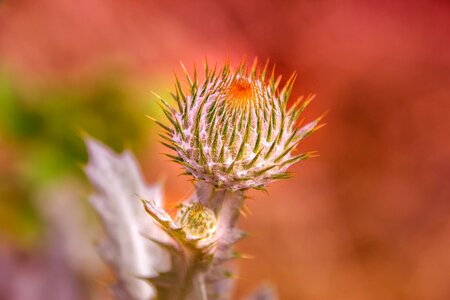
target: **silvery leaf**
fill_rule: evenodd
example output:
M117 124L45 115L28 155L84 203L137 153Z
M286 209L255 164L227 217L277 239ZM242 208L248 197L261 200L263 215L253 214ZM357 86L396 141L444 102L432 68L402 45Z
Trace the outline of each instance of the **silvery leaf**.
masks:
M95 188L95 192L91 199L91 203L102 220L107 237L101 244L99 248L100 254L113 268L116 273L118 282L113 289L114 293L118 299L134 299L138 300L151 299L155 296L155 289L139 277L155 277L158 273L168 271L170 267L170 257L167 252L143 236L148 236L156 240L164 240L167 236L149 217L145 212L139 199L141 197L151 200L159 205L162 205L161 189L158 185L150 187L145 184L139 168L133 155L129 152L118 154L89 137L86 141L89 157L89 162L84 171Z

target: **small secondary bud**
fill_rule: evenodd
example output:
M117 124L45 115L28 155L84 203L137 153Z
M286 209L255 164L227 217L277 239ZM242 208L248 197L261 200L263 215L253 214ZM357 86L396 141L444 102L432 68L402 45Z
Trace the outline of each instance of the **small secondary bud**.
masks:
M204 207L200 202L192 202L188 204L182 204L177 217L176 221L192 238L197 239L207 239L211 237L215 234L217 227L217 221L213 211L208 208Z

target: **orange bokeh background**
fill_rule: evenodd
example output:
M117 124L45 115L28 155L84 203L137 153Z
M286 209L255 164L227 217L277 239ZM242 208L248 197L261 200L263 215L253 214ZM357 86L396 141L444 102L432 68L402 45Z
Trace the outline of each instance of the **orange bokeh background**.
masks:
M191 70L194 61L200 68L206 55L210 63L222 63L227 56L236 64L245 56L251 61L255 55L263 61L269 57L285 79L294 71L299 75L292 94L296 96L313 93L317 96L304 115L308 121L328 110L325 126L301 145L299 150L319 150L320 156L292 167L295 178L271 184L267 194L251 191L247 215L240 220L241 227L252 234L237 247L255 259L240 261L236 293L237 300L265 281L275 285L281 299L428 299L450 299L450 123L447 119L450 113L450 4L446 1L255 1L208 1L78 0L8 0L0 2L0 63L4 76L15 83L33 102L33 91L59 84L82 88L90 85L100 77L116 73L149 102L155 101L149 91L154 90L163 94L173 89L173 70L181 74L180 59ZM169 208L192 191L192 184L178 175L181 171L159 154L164 149L156 143L158 132L143 120L143 131L148 141L135 148L149 183L164 178ZM15 175L16 147L21 147L16 139L2 135L0 129L0 172L5 179ZM6 264L14 275L15 263L33 252L33 261L39 261L39 251L22 250L18 259L13 239L5 238L4 258L0 260L0 286L7 288ZM84 278L90 289L102 289L98 278ZM35 299L78 299L79 293L74 296ZM10 299L7 293L0 292L0 299ZM0 201L15 201L4 195Z

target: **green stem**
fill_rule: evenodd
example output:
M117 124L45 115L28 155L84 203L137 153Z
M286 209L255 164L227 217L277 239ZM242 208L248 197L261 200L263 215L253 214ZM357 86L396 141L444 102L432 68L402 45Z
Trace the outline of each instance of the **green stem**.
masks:
M214 252L214 258L212 262L213 267L201 275L207 276L217 271L214 265L223 258L230 256L231 249L234 243L229 241L229 238L234 234L236 234L236 223L240 213L244 200L244 192L242 191L218 190L206 183L200 182L197 185L197 199L204 205L214 211L219 221L218 228L227 239L218 241ZM208 294L223 294L223 281L220 280L208 285ZM224 291L228 293L230 291Z
M194 290L196 295L197 295L196 299L203 300L207 300L207 294L205 282L204 277L205 277L203 273L199 273L195 276L194 281Z
M180 291L179 298L180 300L191 299L190 295L196 300L207 300L207 298L204 280L204 276L202 271L200 262L201 260L201 255L195 253L192 257L187 269Z
M209 252L198 249L186 247L185 249L186 266L184 274L182 278L178 295L178 300L208 300L208 295L228 294L230 291L222 289L224 283L221 279L207 285L205 284L208 277L217 277L222 272L217 269L218 265L227 260L231 255L231 249L234 243L232 240L235 238L236 232L235 226L244 200L244 195L243 191L217 190L211 185L203 182L199 182L196 187L196 195L189 201L198 201L206 207L214 211L218 220L217 229L220 233L220 237L226 237L223 239L219 239L215 245L213 256ZM229 280L224 277L223 280Z

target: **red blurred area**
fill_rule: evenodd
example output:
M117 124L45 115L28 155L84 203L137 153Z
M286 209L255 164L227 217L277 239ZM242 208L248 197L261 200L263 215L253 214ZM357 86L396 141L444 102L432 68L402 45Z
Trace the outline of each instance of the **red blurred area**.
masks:
M316 93L317 97L306 114L306 120L329 110L325 120L327 126L312 136L299 150L319 150L321 156L293 167L294 179L273 184L268 194L251 192L252 200L248 201L248 217L241 219L241 226L253 235L241 243L240 249L256 258L241 262L237 293L242 296L264 279L275 284L282 299L450 299L450 185L450 24L450 3L446 1L236 1L147 1L81 0L76 2L64 0L16 0L0 2L0 61L12 77L32 82L44 83L92 76L97 70L111 65L134 77L170 82L172 69L179 70L178 61L201 63L205 55L213 62L222 62L227 55L235 62L244 56L271 60L285 77L295 70L299 75L293 95ZM162 147L140 155L149 181L165 176L168 197L173 202L180 200L192 186L183 178L176 176L180 171L157 154Z

